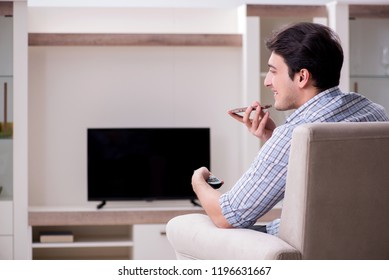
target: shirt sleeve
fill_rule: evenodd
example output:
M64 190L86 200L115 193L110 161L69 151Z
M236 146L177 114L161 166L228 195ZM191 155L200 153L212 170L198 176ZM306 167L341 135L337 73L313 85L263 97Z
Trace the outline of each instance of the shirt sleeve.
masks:
M278 236L280 223L280 219L278 218L266 225L266 229L267 233L273 235Z
M284 195L289 154L291 134L289 130L285 127L279 127L274 131L273 135L265 144L250 167L237 182L232 189L225 193L220 198L220 203L223 215L233 227L246 228L256 223L258 219L274 207L277 203L283 199Z

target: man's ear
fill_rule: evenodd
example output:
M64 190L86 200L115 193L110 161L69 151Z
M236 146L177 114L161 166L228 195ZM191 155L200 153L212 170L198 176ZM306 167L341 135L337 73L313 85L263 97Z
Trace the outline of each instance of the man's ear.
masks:
M297 73L298 77L298 81L299 85L301 88L306 86L310 79L311 74L310 73L307 69L303 68Z

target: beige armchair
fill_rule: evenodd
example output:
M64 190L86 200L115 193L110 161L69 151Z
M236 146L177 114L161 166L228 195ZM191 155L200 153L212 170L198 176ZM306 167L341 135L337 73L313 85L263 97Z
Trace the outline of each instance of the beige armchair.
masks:
M178 259L389 259L389 123L327 123L303 125L295 129L293 133L285 195L281 217L280 233L278 237L247 229L221 229L216 227L206 215L196 214L179 216L168 222L166 235L176 252Z

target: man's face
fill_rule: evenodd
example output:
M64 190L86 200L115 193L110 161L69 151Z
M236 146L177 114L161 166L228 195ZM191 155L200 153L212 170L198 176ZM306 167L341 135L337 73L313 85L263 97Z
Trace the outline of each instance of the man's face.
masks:
M275 103L274 104L275 109L282 111L294 109L298 108L301 105L299 101L298 81L298 75L296 74L293 80L289 77L287 65L282 57L272 52L268 62L269 69L265 78L264 85L272 90L274 94Z

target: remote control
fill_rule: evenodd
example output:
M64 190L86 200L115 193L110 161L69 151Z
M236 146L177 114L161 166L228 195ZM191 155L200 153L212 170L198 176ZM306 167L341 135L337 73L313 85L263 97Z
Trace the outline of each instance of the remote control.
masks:
M220 188L223 184L223 182L216 177L212 175L207 179L207 183L213 188L216 189Z

